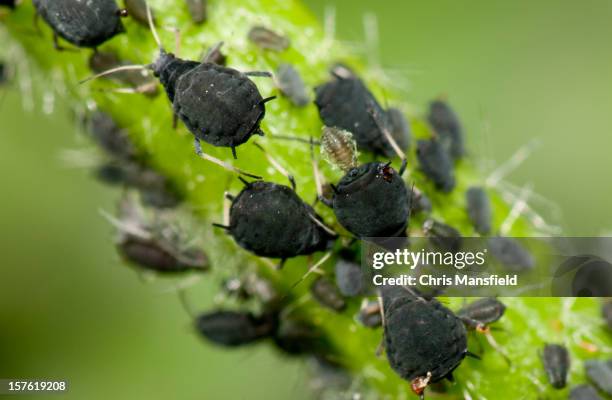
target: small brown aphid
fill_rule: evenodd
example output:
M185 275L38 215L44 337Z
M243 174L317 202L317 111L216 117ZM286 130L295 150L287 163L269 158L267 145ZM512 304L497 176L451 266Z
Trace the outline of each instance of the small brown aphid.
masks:
M280 52L285 50L289 47L290 43L288 38L277 33L265 27L261 26L255 26L250 29L248 35L248 39L259 47L264 49L276 51Z
M323 129L323 133L321 139L321 154L324 159L332 165L340 169L345 172L347 172L353 168L357 167L357 157L358 155L356 143L351 132L346 131L335 127L329 127L325 126Z

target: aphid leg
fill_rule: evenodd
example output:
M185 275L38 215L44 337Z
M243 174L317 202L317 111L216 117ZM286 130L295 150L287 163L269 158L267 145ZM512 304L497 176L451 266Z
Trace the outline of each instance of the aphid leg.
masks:
M419 396L420 399L423 400L425 399L424 393L430 381L432 376L432 372L428 372L426 376L424 377L418 377L412 380L411 383L411 388L414 393Z
M264 77L271 78L273 77L272 73L265 71L248 71L250 72L245 72L244 75L252 77Z
M262 105L266 103L275 99L276 99L277 96L271 96L266 98L265 98L258 103L261 105Z
M173 130L176 130L178 127L178 115L173 109L172 116L172 126Z
M296 185L295 180L293 175L291 174L275 159L258 143L254 142L253 144L260 150L264 153L264 155L268 161L273 167L275 169L289 180L291 186L294 191L296 190Z
M246 176L256 179L262 179L262 177L242 171L242 170L229 164L207 154L203 152L201 146L200 142L197 138L193 140L196 153L200 158L204 159L220 166L230 171Z
M202 60L203 63L209 63L216 53L220 51L220 50L224 44L224 42L222 41L216 44L211 48L209 49L205 55Z
M236 147L232 145L231 148L232 155L235 160L237 159Z
M71 51L75 52L79 50L77 50L72 48L68 48L63 46L59 43L59 38L58 34L54 32L53 35L53 45L55 50L58 51L62 52L63 51Z
M467 358L468 357L475 359L480 360L483 359L478 355L469 351L468 350L465 354Z

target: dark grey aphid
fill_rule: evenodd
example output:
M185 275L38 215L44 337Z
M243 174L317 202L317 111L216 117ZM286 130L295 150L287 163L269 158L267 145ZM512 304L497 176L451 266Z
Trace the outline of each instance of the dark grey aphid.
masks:
M491 232L492 212L490 200L485 190L481 187L470 187L466 192L466 206L469 217L476 231L481 234L485 235Z
M277 67L275 78L280 92L285 96L295 105L299 107L306 106L310 101L310 97L307 91L306 86L299 73L291 64L282 63Z
M334 195L331 204L321 199L333 209L339 223L346 229L360 238L370 237L377 238L404 236L409 217L409 197L407 188L399 173L392 168L389 163L372 162L350 169L334 189Z
M145 94L146 96L153 97L159 93L159 86L157 81L154 77L145 75L144 71L129 70L116 73L112 78L119 82L130 86L134 92ZM110 69L122 66L131 65L127 62L120 60L117 54L109 52L94 52L89 59L89 68L95 73L101 73Z
M362 305L359 312L358 317L359 321L366 327L374 328L378 327L382 325L382 317L381 312L380 305L378 301L365 301Z
M436 188L444 192L449 192L453 190L456 185L452 161L441 143L435 139L429 140L421 140L417 141L417 157L419 161L420 168L423 172L434 184Z
M566 347L558 344L546 344L541 356L543 365L549 382L555 389L561 389L566 386L568 373L570 368L570 356Z
M329 345L319 329L305 321L300 320L292 317L284 317L280 316L277 329L273 334L273 340L277 347L285 353L291 355L298 355L305 354L323 356L329 354Z
M137 158L137 152L136 148L131 141L126 131L118 126L110 115L100 111L96 111L87 119L85 123L92 138L104 151L115 159L126 160L133 160Z
M335 265L335 272L336 284L343 295L349 297L353 297L362 294L365 289L365 280L364 273L360 265L344 258L340 258Z
M208 14L208 4L207 0L186 0L187 5L193 22L197 24L203 23L207 20Z
M332 69L332 80L315 88L315 103L318 108L320 117L326 126L340 128L348 131L353 134L359 149L390 157L395 156L395 152L388 142L383 133L382 129L388 129L390 125L388 114L384 111L373 95L363 82L349 69L343 66L337 66Z
M58 48L57 35L79 47L95 48L125 30L120 18L128 14L123 10L119 9L115 0L99 0L93 1L71 0L32 0L37 12L54 31L54 42Z
M413 391L423 399L425 390L428 385L445 379L452 380L452 373L469 353L467 347L467 332L461 320L451 311L434 299L427 300L413 289L395 286L382 288L383 305L385 322L384 329L385 346L387 357L392 368L400 376L410 382Z
M520 242L513 238L500 236L496 236L488 239L487 241L489 252L507 268L512 271L522 271L531 269L536 265L533 257L528 250L524 248Z
M142 25L148 26L148 20L146 8L146 0L124 0L124 5L127 12L130 17Z
M458 230L446 224L432 219L427 219L423 225L423 231L433 245L441 250L453 252L458 252L461 248L463 240L462 236Z
M569 400L603 400L592 386L587 384L583 384L585 385L580 385L573 388L570 392L569 396Z
M588 378L595 386L608 395L612 397L612 360L605 361L603 360L587 360L585 363L585 370Z
M345 309L346 303L338 289L331 281L324 277L319 277L311 284L310 291L312 295L320 304L333 310L339 312Z
M261 26L254 26L249 30L248 34L248 38L251 42L264 49L266 49L280 52L285 50L289 47L290 43L288 38L277 33L265 27Z
M463 133L460 121L455 113L445 101L439 100L434 100L430 105L428 120L441 141L448 149L450 155L454 160L461 158L464 154Z
M304 203L292 189L286 186L264 181L256 181L247 184L237 197L232 198L229 226L225 227L236 243L245 249L259 256L285 259L301 255L306 255L327 249L335 238L322 227L321 219L308 204Z
M271 336L275 329L275 324L272 318L268 316L259 317L247 312L228 311L220 310L200 315L196 319L195 324L196 328L200 334L210 341L221 346L234 347L250 344L257 341Z
M602 315L607 324L610 330L611 329L612 331L612 302L607 302L602 305Z
M487 298L482 298L470 303L458 310L457 315L460 317L466 317L467 319L476 321L481 324L486 325L496 322L505 314L506 306L496 298L489 297Z
M405 117L402 111L396 108L390 107L387 111L390 127L390 132L393 138L401 149L405 151L409 150L411 139L411 132L410 125L408 121Z

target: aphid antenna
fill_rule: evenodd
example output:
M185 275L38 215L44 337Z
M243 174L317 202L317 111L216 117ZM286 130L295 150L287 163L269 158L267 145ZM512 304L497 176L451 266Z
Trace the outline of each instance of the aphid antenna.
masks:
M496 187L499 182L521 165L541 143L540 139L535 138L520 148L506 161L500 165L486 178L485 183L487 186Z
M302 142L303 143L310 144L312 139L308 139L296 136L284 135L268 134L268 137L275 139L281 140L292 141ZM313 144L317 146L321 145L321 142L317 140L313 140Z
M397 155L402 161L402 163L399 171L400 177L405 172L407 165L407 159L405 153L401 149L395 140L392 136L387 127L382 122L380 117L373 106L369 106L370 110L369 111L376 124L389 144L390 144L394 151Z
M211 162L218 165L227 170L232 172L252 178L258 180L263 178L260 176L256 175L246 172L223 161L207 154L203 152L199 139L195 138L194 141L194 145L196 153L199 157L203 159Z
M508 215L501 225L500 230L500 235L505 236L512 228L517 219L522 215L526 207L528 198L529 198L531 191L531 185L527 185L523 187L523 188Z
M164 50L154 22L151 10L149 3L145 0L146 11L148 24L154 38L154 39L160 50Z
M148 240L154 236L146 230L139 227L135 224L129 224L122 221L117 218L106 211L100 208L99 212L101 216L118 229L123 232Z
M258 77L273 78L273 74L267 71L249 71L244 73L244 75L251 77ZM263 101L259 104L263 104L267 102L276 98L276 96L272 96L262 100Z
M79 81L79 84L83 84L89 81L93 80L109 75L119 72L133 70L147 70L150 68L150 64L145 65L126 65L118 67L112 68Z
M289 180L291 186L294 191L296 190L296 185L295 180L293 175L291 174L257 142L253 142L254 146L261 150L268 161L273 167L275 169Z
M293 290L296 287L303 281L311 274L316 272L321 274L325 274L323 272L319 270L319 267L323 264L332 256L332 252L330 251L325 254L313 265L312 265L304 275L290 287L289 292Z

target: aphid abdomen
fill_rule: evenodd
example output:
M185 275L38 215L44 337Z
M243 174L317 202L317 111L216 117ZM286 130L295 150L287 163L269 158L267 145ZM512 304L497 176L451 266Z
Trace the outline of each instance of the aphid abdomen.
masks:
M352 132L359 148L383 155L384 137L372 115L374 113L386 119L386 114L373 96L360 79L353 78L336 79L319 86L315 89L316 95L315 102L319 110L319 114L325 125L338 127Z
M237 146L247 141L259 128L259 124L265 114L265 107L263 99L254 83L243 74L235 70L214 64L208 63L202 63L178 79L175 91L176 95L173 103L175 111L188 128L197 138L215 146L230 147Z
M281 258L288 258L300 255L310 254L327 248L330 236L317 225L312 220L308 214L310 210L295 193L288 187L268 182L257 181L249 185L234 199L230 212L230 227L229 231L240 246L262 257Z
M333 209L339 223L348 230L359 237L388 237L403 236L409 215L408 192L402 179L392 168L380 163L369 163L353 169L343 177L339 184L333 200Z
M120 10L114 0L81 1L77 0L34 0L33 2L38 12L57 34L69 42L80 47L97 47L117 34L123 32L124 28L120 18Z

